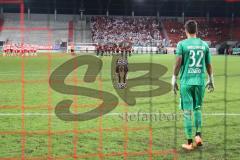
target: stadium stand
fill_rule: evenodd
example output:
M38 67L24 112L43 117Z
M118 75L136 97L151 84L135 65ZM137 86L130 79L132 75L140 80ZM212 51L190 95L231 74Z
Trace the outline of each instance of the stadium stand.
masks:
M3 18L0 18L0 32L1 32L3 28L4 20Z
M118 44L124 42L130 42L134 45L141 46L154 46L161 42L162 40L162 36L160 26L158 23L156 18L150 17L113 17L97 16L93 16L91 20L92 38L93 42L95 43L99 43L104 44L111 43Z
M217 44L230 39L229 34L229 23L230 25L229 19L215 18L213 18L208 21L207 18L203 17L197 18L193 17L189 17L184 20L188 20L193 19L197 21L199 25L199 37L204 39L205 40L211 42L210 44L213 46L215 46ZM183 27L183 23L179 21L176 19L165 19L164 18L163 23L168 34L168 37L171 42L171 44L172 46L176 46L176 43L180 40L185 38L184 30Z
M74 25L73 21L69 21L68 28L68 40L69 42L73 42L74 38L73 40L74 36L73 38L74 30Z
M236 18L234 22L234 24L232 28L233 28L232 33L231 35L233 40L238 40L239 42L240 38L240 28L239 30L240 26L240 18Z
M180 18L162 18L159 20L155 17L140 17L106 16L86 16L82 19L69 15L58 15L56 20L53 14L31 14L29 18L26 14L25 17L25 26L28 32L24 32L24 40L26 43L40 45L54 44L60 42L73 41L79 43L98 43L103 45L108 44L118 44L124 42L130 43L134 46L159 46L163 44L166 46L166 41L169 41L171 46L175 47L178 41L185 38L183 23ZM188 17L184 20L194 19L199 22L199 36L210 43L213 46L227 40L240 40L240 34L239 29L240 23L240 19L236 18L234 21L234 25L232 28L232 35L230 29L231 19L225 18L210 18L209 20L205 17ZM15 43L21 41L21 34L17 28L20 24L19 15L12 13L7 13L0 19L1 41L10 40ZM37 28L39 29L29 30L29 28Z
M40 45L54 44L56 40L57 41L67 41L68 33L68 21L67 19L71 17L66 17L62 19L64 20L58 21L54 21L54 18L51 16L47 16L43 14L32 14L30 19L28 20L25 15L25 22L24 24L26 29L24 33L24 39L25 43ZM19 15L12 13L7 13L9 14L4 14L4 23L2 27L3 29L1 35L1 40L6 41L4 40L9 40L13 42L13 43L17 43L21 41L21 34L19 26L20 22L19 17Z
M176 19L162 19L162 22L167 33L167 38L169 41L171 46L176 46L177 42L182 39L183 39L185 35L184 34L183 25L180 21L179 23Z
M75 32L78 32L75 35L77 36L76 39L77 42L86 43L92 43L92 39L91 24L91 17L87 17L87 19L86 20L78 21L78 24L77 22Z

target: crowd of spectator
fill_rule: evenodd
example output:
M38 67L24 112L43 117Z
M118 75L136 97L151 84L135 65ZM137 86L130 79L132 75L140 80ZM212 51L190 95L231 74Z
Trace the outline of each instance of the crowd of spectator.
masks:
M102 45L113 44L117 44L124 42L130 43L134 46L159 46L163 44L166 46L166 39L162 37L162 29L160 23L156 18L152 17L116 17L98 16L94 16L91 20L92 38L94 43L97 43ZM216 45L216 44L229 39L229 22L222 18L212 18L208 20L206 17L199 18L189 17L184 20L195 19L199 25L199 29L198 36L206 41L210 41L212 46ZM186 38L184 30L183 23L178 21L178 19L162 19L163 25L164 25L168 35L169 41L170 46L176 46L177 42L182 39Z
M103 44L105 45L109 43L113 44L117 44L125 42L130 43L135 46L155 46L158 44L162 43L161 27L158 23L157 19L152 17L116 17L98 16L94 16L96 17L92 17L91 21L92 37L94 43Z
M204 40L207 41L211 42L211 45L214 46L218 43L225 41L229 39L229 21L222 18L212 18L208 20L207 18L198 18L188 17L190 18L186 18L186 20L193 19L197 21L199 30L198 31L198 36ZM169 40L170 38L170 44L175 47L178 41L183 39L186 38L184 30L183 23L178 21L177 19L166 19L162 21L168 34Z

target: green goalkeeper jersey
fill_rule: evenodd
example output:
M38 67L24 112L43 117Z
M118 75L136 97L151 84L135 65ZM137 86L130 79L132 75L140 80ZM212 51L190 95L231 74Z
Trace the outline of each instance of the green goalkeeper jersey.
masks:
M211 56L209 52L209 48L207 43L199 38L188 38L178 43L176 53L177 56L182 56L182 63L180 73L180 84L187 85L205 85L205 76L206 64L210 64L211 62Z

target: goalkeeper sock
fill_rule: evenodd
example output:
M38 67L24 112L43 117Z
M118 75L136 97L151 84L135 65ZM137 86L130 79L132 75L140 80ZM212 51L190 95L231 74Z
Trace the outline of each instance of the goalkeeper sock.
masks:
M193 142L193 140L192 139L188 139L188 144L192 144Z
M199 109L194 110L194 123L196 130L196 135L199 134L197 135L201 136L201 132L202 122L202 114L201 109L197 108Z
M192 121L191 114L192 114L191 110L185 110L184 113L184 126L185 134L187 139L192 139Z
M201 137L201 132L196 132L196 135L194 136L198 136Z

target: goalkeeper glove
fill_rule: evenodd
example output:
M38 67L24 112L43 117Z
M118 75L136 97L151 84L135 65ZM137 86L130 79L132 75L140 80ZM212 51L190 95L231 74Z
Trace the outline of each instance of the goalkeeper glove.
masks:
M208 75L208 80L206 84L206 89L207 87L208 92L213 92L215 87L214 88L214 84L213 75L209 76Z
M179 90L177 82L177 76L173 75L172 78L172 85L175 96L176 95L178 90Z

